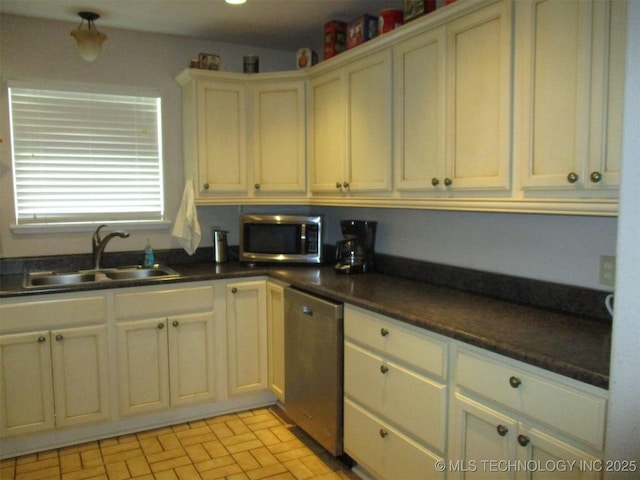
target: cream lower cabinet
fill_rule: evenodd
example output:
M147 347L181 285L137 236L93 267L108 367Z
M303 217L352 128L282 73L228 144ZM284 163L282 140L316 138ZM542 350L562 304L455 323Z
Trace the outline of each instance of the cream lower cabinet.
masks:
M266 281L261 279L254 281L236 282L226 284L228 364L228 392L231 397L267 390L269 386L268 378L267 341L267 314Z
M284 286L278 283L271 281L267 281L267 293L268 356L268 368L269 388L276 396L281 403L285 403L285 358L284 337L285 333L284 326Z
M90 297L82 299L47 300L31 303L3 304L0 308L3 332L24 328L25 320L31 325L69 325L69 328L43 329L33 331L0 335L0 436L5 436L44 431L55 428L108 420L111 416L110 405L110 373L107 346L106 306L104 297ZM84 323L98 323L93 325L76 326Z
M125 415L154 411L171 407L216 399L215 378L214 298L213 287L209 285L186 288L139 290L116 294L115 301L117 333L118 370L120 393L120 412Z
M449 478L470 479L530 479L547 478L587 480L600 478L604 444L604 428L607 392L556 376L533 371L507 359L491 358L486 354L459 349L456 356L454 377L456 388L451 399L449 462Z
M344 450L367 472L377 478L421 478L444 478L444 474L436 470L435 463L443 459L446 449L447 387L446 382L447 370L446 365L447 347L446 343L425 331L350 305L345 305L344 396Z

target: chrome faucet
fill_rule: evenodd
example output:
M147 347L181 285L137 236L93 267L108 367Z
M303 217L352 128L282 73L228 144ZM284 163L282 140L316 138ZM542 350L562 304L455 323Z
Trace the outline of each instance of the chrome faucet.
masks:
M108 225L100 225L96 230L93 235L92 240L93 259L94 265L94 269L98 271L101 267L100 265L101 263L102 255L107 244L111 239L117 236L121 238L128 238L130 233L123 231L119 231L113 232L109 234L102 240L99 233L102 228Z

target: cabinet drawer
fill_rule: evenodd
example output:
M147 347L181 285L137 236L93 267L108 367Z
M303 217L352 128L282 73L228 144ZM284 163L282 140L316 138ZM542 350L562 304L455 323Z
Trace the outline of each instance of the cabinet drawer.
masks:
M493 360L472 352L461 350L457 353L455 376L457 385L463 387L529 416L557 430L599 449L603 448L605 418L606 414L606 398L576 388L560 380L553 380L518 367L509 358L502 361Z
M78 325L106 323L106 301L104 296L91 296L93 297L60 299L56 300L33 301L26 303L8 304L0 306L0 316L2 320L0 327L0 332L7 332L23 330L32 330L46 328L59 328Z
M438 473L435 467L435 462L443 459L408 438L361 407L349 400L345 400L344 409L344 450L368 471L381 479L401 479L405 480L444 479L444 473Z
M347 341L345 345L345 395L396 425L420 441L428 444L440 451L445 451L446 413L447 389L445 385L436 383L383 357L373 354Z
M170 315L209 311L214 309L214 298L213 285L199 287L144 291L115 294L115 314L117 320L122 320L157 317L165 317Z
M424 330L389 318L384 316L348 305L346 305L344 325L345 337L404 363L440 378L444 378L446 374L446 354L447 348L445 343L433 338Z

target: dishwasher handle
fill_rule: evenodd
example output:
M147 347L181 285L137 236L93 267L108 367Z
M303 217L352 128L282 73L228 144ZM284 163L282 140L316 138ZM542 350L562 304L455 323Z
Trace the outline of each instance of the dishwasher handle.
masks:
M302 307L302 312L304 315L313 316L313 309L310 307L305 305L305 306Z

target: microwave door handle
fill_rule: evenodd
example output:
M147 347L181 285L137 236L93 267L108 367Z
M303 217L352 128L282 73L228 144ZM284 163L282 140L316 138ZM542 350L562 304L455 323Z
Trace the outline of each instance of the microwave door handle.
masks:
M306 234L306 229L307 225L303 223L301 226L301 234L300 238L301 242L301 254L305 254L307 252L306 245L306 239L307 241Z

